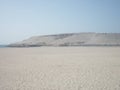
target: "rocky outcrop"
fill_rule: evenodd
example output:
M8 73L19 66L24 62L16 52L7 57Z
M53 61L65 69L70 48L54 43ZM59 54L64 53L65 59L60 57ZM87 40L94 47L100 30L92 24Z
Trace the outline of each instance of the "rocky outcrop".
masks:
M67 33L69 34L64 34L50 35L38 36L32 37L26 40L24 40L20 42L15 43L8 45L11 47L32 47L47 46L120 46L120 33L69 33L71 34Z

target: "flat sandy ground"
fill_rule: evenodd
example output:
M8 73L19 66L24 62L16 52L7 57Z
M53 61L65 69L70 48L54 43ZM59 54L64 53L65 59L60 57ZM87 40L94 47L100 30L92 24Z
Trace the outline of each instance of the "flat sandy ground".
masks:
M120 90L120 47L42 47L38 48L1 48L0 51L0 90Z

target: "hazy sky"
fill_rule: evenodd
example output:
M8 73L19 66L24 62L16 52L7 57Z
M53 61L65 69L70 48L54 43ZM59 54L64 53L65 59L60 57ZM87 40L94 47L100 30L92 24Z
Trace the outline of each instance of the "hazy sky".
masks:
M48 34L64 33L83 32L120 32L120 0L0 0L0 44L6 44L15 42L21 40L25 39L32 36Z

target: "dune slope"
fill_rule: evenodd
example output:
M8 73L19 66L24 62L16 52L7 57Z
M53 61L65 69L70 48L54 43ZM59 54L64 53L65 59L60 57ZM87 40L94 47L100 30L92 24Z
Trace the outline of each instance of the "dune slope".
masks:
M70 33L72 34L67 33L69 34L64 34L50 35L38 36L32 37L28 39L24 40L23 41L11 44L8 46L15 47L28 47L43 46L120 46L120 33Z

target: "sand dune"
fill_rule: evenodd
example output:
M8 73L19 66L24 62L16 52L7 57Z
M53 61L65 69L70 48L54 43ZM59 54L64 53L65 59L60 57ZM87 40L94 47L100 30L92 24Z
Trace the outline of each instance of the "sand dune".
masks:
M120 46L120 33L75 33L69 34L70 33L66 34L61 34L51 35L35 36L28 39L24 40L23 41L11 44L8 46L15 47L28 47L43 46Z
M40 48L1 48L0 51L0 90L120 90L120 47L44 47Z

